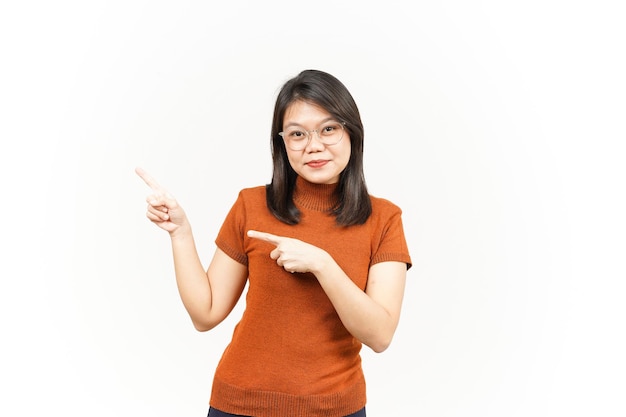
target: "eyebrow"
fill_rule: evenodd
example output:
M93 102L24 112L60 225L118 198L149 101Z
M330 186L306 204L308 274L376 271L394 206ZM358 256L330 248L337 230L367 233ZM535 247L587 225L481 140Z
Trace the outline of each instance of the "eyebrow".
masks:
M332 121L336 121L336 119L334 117L330 116L326 118L321 120L318 125L318 126L327 122ZM303 125L297 122L291 122L285 125L284 124L284 128L295 126L304 127Z

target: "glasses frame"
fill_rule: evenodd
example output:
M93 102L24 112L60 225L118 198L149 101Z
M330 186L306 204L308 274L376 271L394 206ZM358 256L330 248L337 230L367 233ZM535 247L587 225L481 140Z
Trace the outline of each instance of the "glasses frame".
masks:
M345 128L346 122L337 122L341 127L341 136L337 142L330 144L325 143L321 136L319 132L321 127L311 130L307 130L303 129L302 132L306 135L307 139L305 144L302 148L296 149L292 149L294 148L288 146L288 141L285 137L285 133L286 132L282 131L278 133L284 141L286 147L293 151L301 151L307 148L311 142L313 136L312 132L315 132L317 135L318 141L326 146L333 146L338 144L342 141L345 134Z

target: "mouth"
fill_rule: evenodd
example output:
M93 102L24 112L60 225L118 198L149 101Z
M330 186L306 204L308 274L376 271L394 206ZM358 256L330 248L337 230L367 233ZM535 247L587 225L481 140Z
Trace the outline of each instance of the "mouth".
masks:
M313 160L315 161L310 161L306 163L306 165L312 168L320 168L327 164L328 162L328 160Z

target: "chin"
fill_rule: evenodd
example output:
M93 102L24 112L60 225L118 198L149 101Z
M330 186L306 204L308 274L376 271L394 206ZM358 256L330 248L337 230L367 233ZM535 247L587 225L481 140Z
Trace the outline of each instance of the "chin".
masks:
M331 184L339 182L339 176L334 176L330 174L321 172L297 172L302 178L311 183L318 184Z

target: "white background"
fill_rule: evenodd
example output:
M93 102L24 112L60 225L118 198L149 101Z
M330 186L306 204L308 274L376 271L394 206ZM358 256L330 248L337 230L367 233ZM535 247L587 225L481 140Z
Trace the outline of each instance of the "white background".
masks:
M141 165L176 196L191 218L205 266L214 250L213 238L240 188L268 183L271 171L269 135L274 98L282 83L303 69L316 68L335 74L351 90L360 108L366 129L366 174L370 192L401 205L414 267L409 271L403 316L392 346L382 355L363 349L371 416L625 416L624 257L625 245L625 16L617 1L476 1L386 2L339 1L67 1L5 2L0 7L0 179L1 183L0 344L1 416L205 416L214 368L241 310L209 334L194 331L176 292L168 236L143 217L148 189L132 170Z

